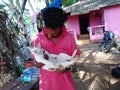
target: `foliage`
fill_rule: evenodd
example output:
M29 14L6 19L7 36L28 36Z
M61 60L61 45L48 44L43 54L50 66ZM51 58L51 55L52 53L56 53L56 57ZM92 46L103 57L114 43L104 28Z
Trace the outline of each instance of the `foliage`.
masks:
M81 0L62 0L64 8L65 7L71 5ZM49 4L50 3L54 1L55 0L50 0Z
M3 9L5 6L6 5L0 4L0 9Z
M31 23L31 19L28 17L23 16L23 20L26 25L27 23L27 25Z
M62 0L64 8L65 7L71 5L81 0Z

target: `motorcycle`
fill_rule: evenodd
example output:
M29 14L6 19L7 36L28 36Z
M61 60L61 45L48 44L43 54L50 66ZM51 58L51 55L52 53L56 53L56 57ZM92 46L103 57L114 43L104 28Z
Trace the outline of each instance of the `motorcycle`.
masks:
M111 49L113 47L117 48L118 51L120 51L120 47L119 46L116 42L115 37L115 33L114 33L110 31L106 31L105 30L104 35L101 47L101 51L105 53L108 53Z

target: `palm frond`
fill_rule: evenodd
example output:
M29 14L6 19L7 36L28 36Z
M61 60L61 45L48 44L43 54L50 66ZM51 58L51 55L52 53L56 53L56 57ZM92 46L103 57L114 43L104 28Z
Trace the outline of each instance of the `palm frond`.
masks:
M6 5L0 4L0 9L3 9L5 6Z

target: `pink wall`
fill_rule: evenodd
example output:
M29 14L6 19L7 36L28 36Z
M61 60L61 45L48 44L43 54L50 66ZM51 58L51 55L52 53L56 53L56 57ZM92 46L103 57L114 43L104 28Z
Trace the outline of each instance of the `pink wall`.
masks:
M90 29L89 27L90 33L89 32L90 37L90 41L93 42L100 42L101 41L103 37L103 33L102 32L104 29L104 18L103 14L104 16L103 9L101 9L96 11L91 11L89 14L89 19ZM102 31L101 32L101 30L102 30Z
M105 25L105 30L110 30L115 32L116 36L120 36L120 6L111 6L113 7L108 7L104 9L104 13Z
M75 29L77 34L80 35L79 20L79 18L76 14L75 16L70 16L68 19L67 24L67 28L70 29Z
M102 23L102 13L99 11L101 10L97 11L91 11L89 14L89 18L90 16L89 21L90 26L95 26L103 24ZM97 13L97 14L96 15L96 13Z

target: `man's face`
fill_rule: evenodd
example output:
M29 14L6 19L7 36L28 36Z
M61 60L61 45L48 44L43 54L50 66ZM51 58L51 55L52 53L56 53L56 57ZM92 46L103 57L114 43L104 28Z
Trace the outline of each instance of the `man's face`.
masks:
M59 36L57 35L59 35L61 31L60 28L53 29L51 28L45 28L45 31L46 35L49 39L54 38Z

